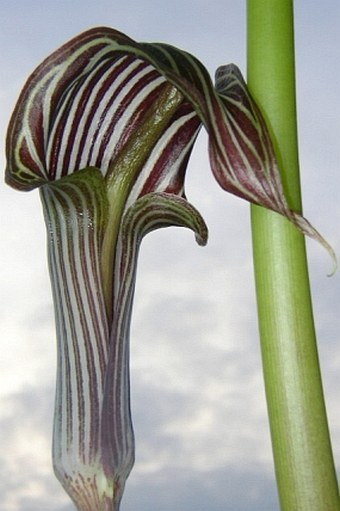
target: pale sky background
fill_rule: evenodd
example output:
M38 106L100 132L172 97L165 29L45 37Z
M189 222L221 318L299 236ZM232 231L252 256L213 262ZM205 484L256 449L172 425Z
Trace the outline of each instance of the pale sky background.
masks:
M210 229L208 247L197 247L190 231L172 228L151 234L144 240L141 252L131 338L132 406L136 440L136 463L127 484L120 511L278 511L278 507L262 379L253 281L248 204L221 191L210 173L206 152L206 137L202 132L191 161L186 187L189 200L201 211ZM50 456L55 377L55 344L54 321L46 259L45 230L38 192L20 193L0 183L1 232L0 241L0 327L1 331L0 386L0 511L72 511L73 507L53 475ZM9 116L26 78L44 57L74 35L96 25L112 26L141 41L163 41L185 49L196 55L213 74L218 65L235 62L245 74L245 1L217 0L95 0L0 0L0 104L1 164L5 169L4 140ZM340 145L339 70L340 36L340 5L338 0L296 0L296 52L301 171L305 214L333 246L340 258ZM337 467L340 468L340 409L339 400L340 374L340 270L333 278L326 278L332 264L325 251L313 242L308 243L315 314L324 384Z

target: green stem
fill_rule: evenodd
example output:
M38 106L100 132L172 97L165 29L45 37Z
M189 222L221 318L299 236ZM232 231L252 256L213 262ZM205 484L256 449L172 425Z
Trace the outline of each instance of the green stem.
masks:
M285 511L335 511L340 509L340 503L323 395L316 342L304 238L288 221L279 215L252 205L251 211L255 274L264 375L275 465L281 508ZM296 116L293 17L293 0L247 0L248 29L248 84L251 92L261 108L269 125L280 167L284 187L291 209L301 211Z

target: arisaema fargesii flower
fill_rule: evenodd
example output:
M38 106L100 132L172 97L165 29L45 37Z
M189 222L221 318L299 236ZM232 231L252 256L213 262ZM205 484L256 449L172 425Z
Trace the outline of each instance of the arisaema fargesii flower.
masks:
M211 166L215 177L224 189L250 201L283 214L305 233L320 240L319 235L301 215L289 209L282 188L279 171L266 125L248 90L239 70L233 65L223 66L217 71L215 88L204 66L191 55L168 45L138 43L111 28L94 28L74 38L49 56L30 76L19 98L8 127L6 180L11 186L20 190L40 189L47 229L49 264L57 329L58 354L53 445L54 468L57 476L80 511L118 510L125 483L134 461L134 443L129 400L129 330L138 251L143 236L154 229L173 225L189 227L195 232L198 243L206 244L207 228L198 211L187 201L184 191L184 176L191 150L201 125L208 131Z

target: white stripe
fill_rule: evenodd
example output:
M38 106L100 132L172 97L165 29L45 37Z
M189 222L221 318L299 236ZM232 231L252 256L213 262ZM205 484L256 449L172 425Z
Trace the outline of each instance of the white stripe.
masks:
M120 137L128 125L130 121L141 102L143 102L147 96L161 84L165 82L165 80L161 75L142 88L142 89L135 97L120 117L115 127L109 142L106 146L104 154L101 163L101 168L104 176L108 170L112 157L113 151ZM110 125L110 120L120 102L130 89L147 74L153 69L151 66L145 68L129 82L127 87L123 89L117 98L117 101L110 108L105 118L105 122L103 126L103 130ZM94 152L92 160L94 165L95 159L98 153L99 146L96 146L96 151Z

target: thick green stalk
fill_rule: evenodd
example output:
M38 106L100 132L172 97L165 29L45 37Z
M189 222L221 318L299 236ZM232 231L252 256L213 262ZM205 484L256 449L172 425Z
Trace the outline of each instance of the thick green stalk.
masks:
M317 350L304 239L294 226L281 216L253 205L251 215L252 221L254 260L263 365L275 465L281 508L285 511L335 511L340 509L339 495L329 435ZM297 211L301 211L296 120L293 16L293 0L247 0L248 29L248 84L251 92L263 111L272 133L286 194L291 208Z

